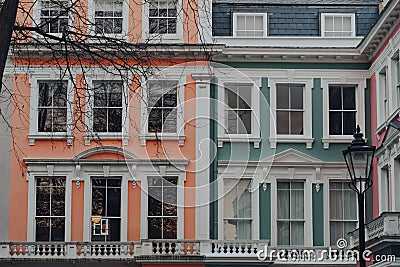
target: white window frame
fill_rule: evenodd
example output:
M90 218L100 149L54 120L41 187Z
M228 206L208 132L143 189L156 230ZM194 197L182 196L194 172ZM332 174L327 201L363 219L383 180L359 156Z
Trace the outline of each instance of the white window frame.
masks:
M149 178L152 177L158 177L162 179L162 185L156 187L161 188L161 197L162 199L160 200L162 205L161 211L161 215L154 215L150 216L147 212L147 228L149 219L154 218L162 219L167 218L171 218L176 219L177 224L176 227L177 235L178 237L178 200L175 205L177 214L173 216L170 216L164 215L164 211L163 207L164 201L164 192L165 188L173 188L172 186L166 187L165 187L164 183L164 179L171 178L175 178L177 179L177 183L175 187L176 189L176 200L177 198L178 190L179 176L161 176L159 175L155 176L147 176L146 178L148 183ZM163 229L162 227L161 232L162 237L157 239L167 239L165 238L164 238ZM149 208L149 201L148 203L149 198L149 194L147 194L148 198L147 199L147 205ZM147 183L147 187L149 190L149 186ZM149 191L150 190L146 191L149 192Z
M42 242L36 240L36 233L37 219L40 218L51 218L49 219L58 218L64 218L64 240L60 241L51 241L53 240L43 241L44 242L65 242L66 237L65 235L66 231L65 226L66 228L66 208L67 210L66 203L66 193L67 181L67 177L65 176L56 176L52 175L54 176L37 176L34 178L35 188L35 217L34 221L35 227L35 238L36 242ZM63 178L64 181L65 179L64 194L64 208L65 208L64 212L64 216L51 216L53 215L47 216L41 216L36 214L36 206L38 205L36 197L37 193L38 184L37 183L37 179L40 178ZM50 207L50 214L51 212L51 205L52 207L51 201L49 205ZM51 228L50 230L49 237L51 236ZM52 195L51 192L50 195Z
M303 180L296 180L278 179L276 182L276 210L278 210L278 191L281 189L278 189L278 183L289 183L290 188L289 186L290 198L292 195L292 190L298 190L296 189L292 189L291 184L294 183L302 183L303 185L303 219L295 219L291 218L293 209L291 205L291 202L289 202L289 219L279 219L277 215L276 218L276 229L278 233L278 222L281 221L289 222L289 231L290 229L290 223L293 222L303 222L303 234L304 232L303 240L303 244L301 245L292 245L290 240L289 244L283 245L279 245L278 242L278 234L277 237L276 242L278 246L304 246L306 241L306 217L305 219L306 214L305 209L306 211L306 196L305 198L306 190L306 182Z
M27 235L27 242L35 242L36 232L36 222L35 224L36 216L36 177L65 177L66 181L65 186L65 234L64 241L67 242L71 241L71 216L72 194L72 182L74 178L73 168L66 166L55 168L55 166L50 164L38 165L33 165L31 166L28 164L26 179L28 183L28 202Z
M91 140L122 140L122 145L127 145L130 138L129 131L129 106L130 108L129 99L129 87L126 83L126 81L117 76L110 74L101 75L101 74L91 76L87 79L90 85L90 90L86 89L86 113L85 117L86 131L84 137L85 145L90 145ZM94 93L93 89L94 87L94 83L99 81L120 81L123 83L122 94L122 132L93 132L93 117Z
M35 4L33 8L33 22L34 26L37 26L41 24L41 0L38 0ZM69 30L73 30L74 18L74 14L71 14L74 12L69 11L68 16L69 17L68 22L68 28ZM41 34L34 32L33 31L33 35L37 38L42 38L40 39L46 38L41 35ZM52 35L58 37L62 37L62 33L48 33L46 34ZM73 5L73 1L71 0L66 0L69 1L71 5ZM54 40L48 40L51 42Z
M91 23L88 27L89 35L96 36L103 36L113 38L122 38L126 40L127 41L129 41L128 33L129 23L129 0L122 0L123 4L122 15L123 20L122 25L122 33L110 33L106 34L106 33L98 35L95 31L95 4L96 0L88 0L88 16L89 20ZM104 0L107 1L115 1L113 0Z
M150 1L145 1L143 5L142 12L142 42L159 43L170 43L183 42L183 22L185 14L184 15L182 0L175 0L177 1L176 5L177 9L177 17L176 34L150 34L149 25L149 17Z
M224 223L225 219L232 219L237 221L242 220L246 220L251 222L251 232L250 230L251 239L257 239L257 236L253 236L254 232L253 227L255 226L254 223L254 217L253 213L258 212L255 208L259 206L254 206L253 196L254 194L258 194L258 191L253 190L253 179L252 179L248 177L244 177L239 179L231 178L227 178L221 179L222 181L222 190L223 194L221 198L220 197L220 202L222 202L222 226L225 227ZM225 190L225 186L224 182L226 179L235 180L237 180L237 182L234 187L235 188L231 188L231 190L235 189L238 183L243 180L251 182L249 184L249 185L248 189L250 193L250 198L252 210L251 211L251 217L247 218L227 218L225 215L225 209L224 211L225 203L225 196L226 198ZM222 234L223 240L226 240L224 235L225 235L224 231L225 229L224 228L221 234ZM239 239L233 239L236 240L241 240Z
M246 13L236 12L234 13L233 14L233 37L240 38L263 38L268 36L268 18L267 13ZM237 33L237 24L238 16L262 16L263 20L263 32L262 36L238 36Z
M170 176L174 176L178 177L177 188L177 239L184 239L184 191L185 193L184 186L186 179L185 167L181 166L180 170L173 167L168 167L164 165L160 165L159 167L150 167L146 168L145 166L141 167L137 176L139 180L140 178L142 192L147 192L141 194L141 216L140 220L141 224L140 228L141 232L140 237L142 239L148 239L148 176L162 176L166 177Z
M219 84L218 96L218 140L218 147L223 147L223 142L232 142L230 143L239 142L253 142L254 148L259 148L261 140L260 133L260 96L261 78L253 81L245 80L242 78L235 79L234 75L238 75L235 72L231 78L229 74L226 74L224 77L218 78ZM226 119L226 113L225 88L228 88L230 86L236 86L239 85L243 85L250 86L252 91L251 96L251 105L250 107L252 111L251 134L228 134L224 128Z
M321 79L321 85L323 92L323 136L322 141L325 149L329 149L331 143L335 143L346 144L350 143L354 139L352 135L329 135L329 85L354 85L355 87L356 115L356 125L360 125L361 129L365 129L365 93L367 74L363 78L364 74L355 74L351 73L349 77L345 76L327 77Z
M259 206L259 198L258 189L259 183L255 182L260 180L259 174L243 172L240 178L238 177L237 168L229 168L229 167L225 170L223 175L219 176L217 183L218 183L218 240L224 240L224 198L225 194L224 189L224 179L248 180L250 180L251 204L253 208L251 215L251 236L252 240L259 240L259 211L254 208ZM246 165L246 163L243 164Z
M270 93L270 106L273 116L270 120L270 147L274 149L276 148L277 143L305 143L307 148L312 148L312 144L314 140L312 137L312 94L313 78L298 78L290 77L288 78L272 78L268 80L269 86L271 88ZM276 114L277 104L277 95L276 90L277 84L300 84L304 85L303 96L303 107L304 111L303 118L303 135L297 135L277 134L276 124L277 118Z
M35 140L66 140L68 145L72 145L73 139L73 118L74 96L74 83L76 82L70 81L71 77L67 77L63 78L57 73L55 73L50 70L44 70L39 74L32 74L30 77L30 124L28 137L30 145L35 145ZM38 132L38 118L39 112L38 108L39 94L39 82L54 81L58 80L63 81L68 81L67 90L67 123L66 132Z
M353 13L321 13L321 35L322 37L335 38L352 38L356 36L356 29L355 14ZM325 33L325 23L326 17L350 17L351 21L351 35L349 36L326 36Z
M101 227L101 232L100 236L104 237L108 235L109 227L109 219L112 219L119 218L120 222L120 240L118 241L114 241L104 240L105 243L110 242L120 242L121 240L123 227L122 226L122 215L123 211L122 210L123 206L122 202L123 198L122 197L124 193L127 194L125 193L127 192L122 192L123 188L123 184L124 180L122 176L111 175L106 177L104 176L97 176L91 175L90 178L90 182L89 184L91 193L89 199L90 197L90 204L91 208L92 206L93 197L92 199L93 186L93 179L103 179L107 180L107 178L119 178L121 182L121 186L119 187L121 191L119 192L121 193L120 198L121 203L120 204L120 216L118 217L110 217L112 216L101 217L100 226L105 220L106 224L107 222L105 232ZM94 231L95 225L91 219L91 229L90 238L91 242L104 242L102 241L92 241L92 238L94 234ZM90 218L96 217L92 215L92 209L90 211ZM108 202L108 199L106 199L106 202ZM108 186L105 187L108 188Z
M341 183L345 185L351 182L349 180L345 180L329 179L327 183L328 187L327 190L328 198L328 202L327 204L329 208L324 210L328 211L327 217L328 223L329 228L328 226L329 239L326 241L330 247L336 245L336 243L332 244L330 244L331 239L330 230L330 223L335 221L338 222L355 222L356 228L353 230L357 229L358 225L358 207L357 196L354 197L356 207L355 212L356 212L355 217L357 219L351 220L342 218L342 220L336 219L331 219L331 212L330 208L331 194L330 196L331 188L331 183ZM341 188L342 192L343 192L343 187ZM345 236L348 233L344 233ZM354 194L356 194L355 191ZM343 208L342 211L343 213Z
M282 168L273 167L267 177L266 182L271 184L270 191L271 189L271 198L272 202L271 211L271 222L277 222L277 182L283 182L287 181L294 182L304 182L304 206L307 207L307 206L312 207L312 180L311 178L315 177L315 170L305 171L298 175L294 168L284 168L288 171L284 173ZM313 242L312 214L312 209L308 209L304 208L304 246L309 247L313 246L312 242ZM277 237L277 232L278 228L276 223L271 225L271 246L278 246Z
M140 135L141 145L145 146L147 140L169 140L178 141L179 146L183 146L185 141L184 128L184 95L186 80L186 75L167 73L163 73L159 75L156 75L147 81L142 78L142 84L141 113L141 131ZM148 82L157 81L162 80L176 82L177 84L177 133L160 133L148 132L148 114L149 116L148 107Z

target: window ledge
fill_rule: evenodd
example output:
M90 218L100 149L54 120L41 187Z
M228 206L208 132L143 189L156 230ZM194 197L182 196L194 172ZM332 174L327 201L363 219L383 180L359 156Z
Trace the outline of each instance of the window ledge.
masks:
M143 40L151 44L166 43L178 43L182 41L183 41L183 36L180 34L148 34L144 39L146 40Z
M146 141L148 140L152 140L171 141L178 141L179 145L180 146L184 146L185 136L186 135L179 135L175 133L146 133L148 134L140 135L141 145L144 146L146 145Z
M128 145L128 142L130 138L130 135L119 133L88 133L90 134L85 134L84 137L85 144L86 146L90 145L90 141L93 140L99 141L100 140L122 140L122 145Z
M324 138L323 137L322 142L324 146L324 149L329 149L329 147L331 143L340 144L349 144L352 142L353 138L353 136L351 135L344 135L342 136L334 136L326 138Z
M230 135L231 136L218 137L218 147L223 147L223 143L226 142L235 143L233 142L240 143L253 143L255 149L260 147L261 138L259 137L250 136L248 137L244 136L240 136Z
M275 149L277 143L305 143L307 148L310 149L312 148L312 144L314 140L314 138L301 137L296 137L284 136L286 137L281 137L269 138L270 146L270 148Z
M35 145L35 140L65 140L67 141L67 145L72 145L72 142L74 138L73 135L68 135L67 133L61 132L51 132L47 133L40 133L30 134L28 135L29 143L31 146Z

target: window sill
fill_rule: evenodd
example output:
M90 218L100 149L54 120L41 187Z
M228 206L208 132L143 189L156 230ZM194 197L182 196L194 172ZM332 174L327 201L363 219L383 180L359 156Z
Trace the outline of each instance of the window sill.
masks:
M183 36L180 34L148 34L144 39L144 41L152 44L157 43L179 43L183 41Z
M344 135L342 136L331 136L327 138L323 138L322 140L323 146L324 144L324 149L329 149L329 147L331 143L338 144L349 144L352 142L353 138L353 136L351 135Z
M148 134L140 135L141 145L144 146L146 145L146 141L148 140L152 140L171 141L178 141L179 145L180 146L184 146L185 136L183 135L179 135L175 133L146 133Z
M269 138L270 146L270 148L275 149L277 149L276 148L277 143L305 143L307 148L310 149L312 148L312 144L314 140L314 138L309 138L302 136L281 136L283 137L277 136L279 137Z
M129 38L127 34L123 33L119 34L103 34L91 32L89 37L88 37L86 42L89 43L98 43L100 39L101 40L104 42L104 40L108 38L120 40L129 42Z
M50 132L48 133L40 133L30 134L28 135L29 143L31 146L35 145L35 140L65 140L67 141L67 145L71 146L74 138L73 135L68 135L67 133L63 132Z
M122 140L122 145L128 145L128 142L130 138L130 135L119 133L99 133L93 132L95 133L85 134L84 137L85 144L86 146L90 145L91 140L99 141L104 140Z
M242 136L244 135L239 136L231 135L227 135L229 136L219 137L218 138L218 147L223 147L223 143L253 143L254 147L254 148L258 149L260 146L261 139L260 137L248 136Z

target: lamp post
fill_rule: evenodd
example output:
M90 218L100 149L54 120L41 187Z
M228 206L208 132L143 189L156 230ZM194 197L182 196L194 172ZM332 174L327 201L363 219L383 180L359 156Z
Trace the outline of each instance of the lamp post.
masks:
M358 196L359 227L359 257L360 267L365 267L366 263L363 256L365 249L364 208L364 203L365 191L372 186L371 172L373 159L375 151L375 146L367 145L366 141L363 139L363 135L360 131L360 127L358 126L354 135L354 139L351 144L346 150L343 150L343 154L351 179L349 186L352 190L356 192Z

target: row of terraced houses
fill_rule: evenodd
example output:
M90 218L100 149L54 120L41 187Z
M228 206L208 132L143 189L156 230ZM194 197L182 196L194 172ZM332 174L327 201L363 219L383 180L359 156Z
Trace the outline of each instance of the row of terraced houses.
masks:
M71 67L67 60L59 61L51 49L59 44L38 45L34 33L10 52L0 105L3 116L0 138L0 261L3 266L80 264L104 264L112 266L245 266L288 265L357 266L354 258L336 259L323 250L338 249L338 240L345 239L349 250L358 246L357 196L348 186L350 178L341 152L351 143L357 124L369 142L377 147L372 173L373 187L366 193L366 247L373 252L370 264L374 266L399 266L400 260L400 0L306 0L80 0L83 14L95 22L84 26L86 32L98 33L133 44L145 44L153 58L151 76L113 71L113 65L100 66L90 61ZM64 28L84 21L62 9L70 0L20 0L31 16L19 15L18 20L28 26L39 25L44 32L56 36L65 36ZM284 252L260 259L260 250ZM313 249L318 257L303 260L304 251ZM392 261L380 261L378 255L392 255ZM140 59L126 60L133 67L141 65ZM300 252L294 260L292 250Z

